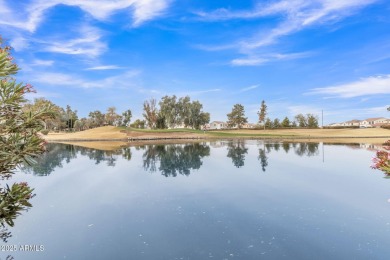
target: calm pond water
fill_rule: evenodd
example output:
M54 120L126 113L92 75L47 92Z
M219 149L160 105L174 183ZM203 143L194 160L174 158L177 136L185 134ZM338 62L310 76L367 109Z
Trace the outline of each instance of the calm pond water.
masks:
M33 167L27 167L18 172L11 181L27 181L35 190L36 196L32 200L33 207L15 220L15 226L8 230L13 234L5 245L33 245L36 251L0 252L0 260L10 255L16 259L281 259L388 259L390 252L390 179L385 179L382 173L369 168L374 152L357 145L338 145L311 143L266 143L262 141L251 140L247 141L223 141L168 145L148 145L124 148L113 152L107 152L68 145L50 144L48 153Z

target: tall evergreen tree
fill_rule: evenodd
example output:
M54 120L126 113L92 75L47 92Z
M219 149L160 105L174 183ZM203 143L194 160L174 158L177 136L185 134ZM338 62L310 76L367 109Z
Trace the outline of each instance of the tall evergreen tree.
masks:
M264 100L262 100L261 104L260 109L257 114L258 114L258 121L261 125L262 122L264 126L264 130L266 126L265 127L265 123L267 112L267 105L266 105Z
M290 127L290 121L287 116L283 119L283 120L281 124L281 126L286 128L289 127Z
M306 118L307 123L307 127L312 128L317 128L319 127L318 122L318 117L312 114L307 114L306 116L307 120Z
M281 126L280 121L278 118L275 118L273 122L273 128L279 128Z
M266 118L264 125L265 128L272 128L273 125L272 122L270 118Z

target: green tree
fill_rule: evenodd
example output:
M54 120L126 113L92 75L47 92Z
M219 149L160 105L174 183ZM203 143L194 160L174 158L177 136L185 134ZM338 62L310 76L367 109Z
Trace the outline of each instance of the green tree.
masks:
M181 97L177 103L177 110L179 114L178 124L182 125L183 123L186 127L190 125L187 123L191 120L188 119L190 119L193 113L193 104L191 104L189 95L185 97Z
M264 100L263 99L261 103L260 110L257 112L258 116L258 121L261 125L262 122L264 126L264 130L266 126L265 123L267 112L267 105L266 105Z
M119 118L119 116L116 112L116 107L109 107L107 110L106 114L105 115L106 123L109 125L114 125Z
M123 118L122 123L124 126L128 126L129 122L130 123L132 115L132 113L130 109L126 110L126 111L122 113Z
M77 131L82 131L84 126L83 127L83 122L80 120L76 120L74 123L74 129Z
M247 118L245 117L245 113L244 106L240 104L235 104L232 109L231 113L227 114L228 120L228 122L227 123L229 127L233 127L238 126L236 127L241 128L244 123L247 123Z
M131 125L130 123L130 127L134 128L138 128L143 129L145 128L145 124L146 124L145 120L136 119Z
M156 128L158 119L159 112L157 107L156 104L156 100L154 99L150 99L149 101L145 101L143 105L143 111L144 109L143 115L149 127L149 128L154 129Z
M200 126L204 126L208 123L210 122L210 113L206 112L201 112L203 113L200 113L198 124L199 122L199 124L195 126L195 129L200 129Z
M291 127L296 128L297 126L296 120L295 122L294 120L291 124Z
M308 113L305 117L303 114L299 114L295 116L296 121L298 122L298 126L301 127L318 128L318 117L312 114Z
M272 128L273 125L271 119L270 118L266 118L266 119L264 124L265 128Z
M281 126L286 128L289 127L290 127L290 121L287 116L283 119L283 120L281 124Z
M96 127L103 126L105 120L105 116L101 111L97 110L94 111L89 113L90 123L92 127Z
M303 114L299 114L295 116L295 119L299 127L307 127L307 119Z
M273 128L280 128L281 127L280 120L277 118L275 118L272 124L273 126Z
M189 110L188 117L186 118L184 122L186 126L189 126L194 129L199 129L204 125L210 121L210 114L202 111L203 107L203 105L198 101L193 101L189 106Z
M165 129L169 126L166 125L166 120L164 116L165 115L163 115L160 113L158 113L156 123L156 128L161 129Z
M17 83L11 76L16 74L19 69L17 65L13 63L13 59L10 53L11 48L3 45L2 39L0 37L0 179L11 177L17 167L23 163L31 164L35 162L33 159L44 152L44 140L40 138L39 132L44 128L43 120L54 116L50 106L46 106L36 111L23 110L23 107L26 103L25 94L34 91L31 85L27 84ZM32 196L32 189L24 182L20 183L15 183L10 186L0 187L0 237L5 243L11 234L7 230L6 225L13 226L15 218L22 213L20 212L32 206L29 201Z
M61 128L61 115L65 113L63 108L60 107L56 105L52 102L44 98L38 98L34 99L33 103L26 103L23 107L23 111L27 112L30 111L39 111L45 108L46 107L51 107L53 114L54 112L54 117L49 117L43 118L44 126L45 130L56 130Z
M77 114L77 110L72 110L70 105L67 105L65 111L65 115L64 115L66 127L69 129L73 129L74 128L74 124L75 122L78 118Z
M306 115L307 127L312 128L317 128L319 127L318 122L318 117L312 114L308 114Z
M160 107L160 118L164 118L165 120L165 125L169 127L170 128L174 128L179 122L180 124L180 117L179 108L180 106L177 101L177 97L175 95L171 96L164 96L159 103Z

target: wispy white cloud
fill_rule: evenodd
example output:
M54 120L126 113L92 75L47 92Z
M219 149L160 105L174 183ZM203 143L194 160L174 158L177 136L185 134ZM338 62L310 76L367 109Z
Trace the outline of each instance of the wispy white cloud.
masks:
M194 90L183 92L171 93L180 97L185 96L190 96L190 97L203 95L204 94L209 94L215 92L219 92L223 89L217 88L212 88L212 89Z
M239 93L240 92L245 92L255 89L259 87L259 85L254 85L244 88L240 89Z
M5 2L5 0L0 0L0 14L2 15L6 15L10 13L10 11L8 7Z
M201 90L188 92L187 96L188 95L196 95L208 93L213 92L218 92L222 90L219 88L215 88L213 89Z
M239 41L234 44L236 49L243 53L247 53L259 48L277 43L280 38L295 33L304 29L309 26L320 25L327 22L335 22L353 14L362 8L378 1L379 0L314 0L310 1L304 0L281 0L272 2L266 1L256 5L254 9L242 11L232 11L225 9L219 9L213 12L208 13L204 12L195 13L204 21L215 21L237 19L260 19L269 16L276 16L281 18L281 22L274 27L258 33L250 38ZM256 61L252 59L252 62L239 59L234 63L246 64L254 63L257 65L262 63L261 60ZM218 46L214 46L208 50L218 50ZM232 46L229 44L225 44L221 46Z
M10 45L13 46L11 47L17 51L20 51L26 49L29 45L29 43L27 39L23 37L19 36L15 36L17 37L13 37L10 41Z
M193 48L206 51L211 51L209 52L215 51L219 51L228 50L236 48L236 44L218 45L214 46L210 46L202 44L195 44L191 46L193 47Z
M0 24L11 26L27 31L34 32L43 21L46 12L51 8L58 5L65 5L78 7L96 19L104 21L116 12L126 9L132 13L133 19L132 26L138 26L145 22L163 14L168 7L171 0L118 0L114 1L110 0L102 0L98 1L90 0L53 0L49 1L45 0L37 0L24 3L24 9L12 10L4 1L0 1Z
M71 86L77 88L128 88L134 86L130 82L140 74L140 71L136 70L131 70L119 75L118 75L97 80L91 80L83 78L77 75L61 73L54 73L50 72L44 73L38 73L35 75L30 77L32 82L35 83L44 84L50 86Z
M90 67L84 70L110 70L121 69L123 68L115 65L102 65L104 66L100 66Z
M247 58L233 59L230 63L231 65L236 66L256 66L264 64L268 62L269 60L265 58L255 58L249 57Z
M76 55L83 55L91 57L96 57L102 54L107 48L106 44L101 41L103 34L101 31L96 28L89 26L85 25L79 28L79 33L80 37L66 41L62 40L41 41L46 46L42 49L47 52L52 52L65 54Z
M138 70L129 70L124 73L114 76L105 78L101 80L92 81L86 82L81 86L84 88L118 88L125 89L132 88L136 85L133 83L135 79L141 72Z
M72 75L67 74L63 73L57 73L48 72L44 73L38 73L33 77L31 79L32 82L35 82L52 86L56 85L65 86L74 86L76 87L81 86L86 83L86 81Z
M134 17L133 26L138 26L144 22L148 20L150 20L158 16L162 15L167 8L170 2L170 0L137 0L139 1L134 1L135 10L134 11Z
M285 53L287 54L275 53L268 54L261 56L258 55L246 57L245 58L233 59L230 63L231 65L236 66L259 66L264 64L270 62L281 60L290 60L308 57L312 55L312 53L308 52L304 52L300 53Z
M32 63L31 65L40 66L51 66L55 63L54 62L53 60L45 60L35 59Z
M27 61L23 59L19 59L18 62L19 67L23 73L31 73L31 72L36 70L37 68L35 67L46 67L51 66L55 63L53 62L55 61L51 60L33 59L33 60L27 62Z
M320 88L315 88L311 90L308 94L319 94L328 96L332 97L349 98L357 97L362 96L384 94L390 94L390 75L386 75L382 76L370 77L360 79L360 80L344 84Z

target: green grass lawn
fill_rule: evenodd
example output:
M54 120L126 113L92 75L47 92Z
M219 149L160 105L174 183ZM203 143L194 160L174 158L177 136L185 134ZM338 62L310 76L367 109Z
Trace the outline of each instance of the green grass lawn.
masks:
M119 129L129 131L139 132L156 133L170 133L181 132L190 133L203 134L203 131L199 130L183 128L173 129L144 129L125 127L118 127Z
M170 129L144 129L125 127L117 127L121 130L132 131L136 132L157 133L186 133L201 134L205 134L210 136L221 137L240 137L238 136L247 137L260 137L264 136L275 137L292 137L296 135L290 135L270 134L266 134L234 133L228 131L230 130L216 131L206 131L191 129L186 128Z

